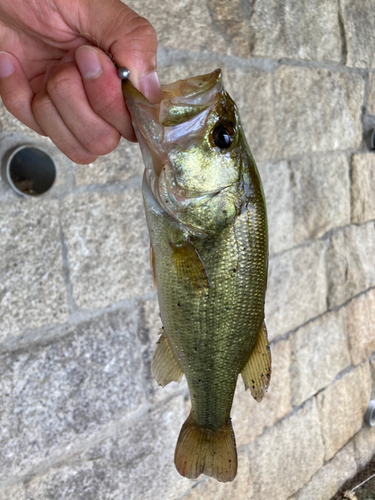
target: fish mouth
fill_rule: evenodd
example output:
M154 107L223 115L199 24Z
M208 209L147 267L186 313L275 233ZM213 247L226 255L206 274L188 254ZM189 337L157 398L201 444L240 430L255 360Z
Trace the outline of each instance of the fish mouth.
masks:
M153 104L131 84L130 80L124 80L122 84L123 92L141 150L145 166L145 179L150 188L152 193L162 208L172 216L178 218L177 213L192 203L198 203L207 197L216 196L217 190L210 192L187 192L177 181L173 157L177 147L184 150L198 147L205 135L207 119L211 111L223 89L221 77L221 70L217 69L212 73L179 81L161 86L162 96L160 103Z

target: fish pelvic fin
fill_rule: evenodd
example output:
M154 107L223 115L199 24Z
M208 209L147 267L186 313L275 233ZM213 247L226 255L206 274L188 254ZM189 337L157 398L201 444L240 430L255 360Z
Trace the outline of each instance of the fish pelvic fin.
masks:
M163 387L173 381L180 382L183 372L173 351L168 338L163 327L160 331L161 336L157 342L157 346L151 364L151 371L158 384Z
M249 358L241 372L242 377L245 385L245 390L250 389L251 394L257 402L261 401L268 389L271 375L271 356L266 327L264 321L258 333L257 342Z
M225 482L233 481L237 472L237 454L234 434L230 419L222 426L216 430L206 429L194 423L191 414L182 426L176 447L175 454L175 464L176 468L181 475L188 478L196 478L202 473L217 479L218 481Z

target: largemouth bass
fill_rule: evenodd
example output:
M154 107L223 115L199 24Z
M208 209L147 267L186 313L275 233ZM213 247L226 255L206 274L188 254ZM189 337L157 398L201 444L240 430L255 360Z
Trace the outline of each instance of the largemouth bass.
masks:
M235 388L239 372L255 400L260 401L268 388L271 370L270 353L264 321L264 307L268 262L268 243L266 209L260 177L243 133L237 107L223 87L220 69L212 73L162 86L163 98L159 104L152 104L132 86L129 80L123 80L123 91L144 159L143 197L151 244L151 258L163 325L152 363L152 373L161 387L180 379L185 373L191 397L191 413L182 427L175 451L175 465L180 474L193 479L204 473L224 482L233 480L237 470L237 453L230 415Z

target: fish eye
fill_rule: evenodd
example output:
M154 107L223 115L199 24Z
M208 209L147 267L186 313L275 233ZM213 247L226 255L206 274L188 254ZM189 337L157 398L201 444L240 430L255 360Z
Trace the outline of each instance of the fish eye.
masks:
M228 122L222 122L215 126L212 132L212 139L215 145L221 149L226 149L230 147L234 139L234 132L232 124Z

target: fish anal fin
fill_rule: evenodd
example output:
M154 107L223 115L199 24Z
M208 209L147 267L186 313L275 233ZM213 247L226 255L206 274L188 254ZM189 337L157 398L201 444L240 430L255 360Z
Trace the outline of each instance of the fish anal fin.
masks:
M271 372L271 355L268 341L266 325L263 323L258 334L257 342L249 358L241 372L242 377L245 385L246 390L250 389L252 395L257 402L260 402L267 391L270 382Z
M151 367L152 373L158 384L163 387L173 381L180 382L183 372L174 353L173 352L167 336L163 328L160 330L161 336L157 342L157 346L152 360Z
M207 294L210 287L209 278L203 262L198 252L191 242L187 239L181 244L175 245L177 244L170 243L173 254L173 258L177 276L185 285L192 289L196 293L201 293L203 292Z
M188 478L196 478L202 473L215 478L219 481L224 482L234 481L237 471L237 454L235 440L230 418L227 423L216 430L205 429L194 423L190 413L188 418L182 426L176 447L175 454L175 462L176 468L181 475Z

